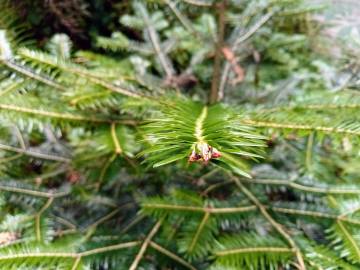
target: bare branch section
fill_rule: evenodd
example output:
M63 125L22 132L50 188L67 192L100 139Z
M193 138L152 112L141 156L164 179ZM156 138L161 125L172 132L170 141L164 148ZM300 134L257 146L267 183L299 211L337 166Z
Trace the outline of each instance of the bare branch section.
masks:
M211 87L211 91L209 97L209 104L213 104L217 102L218 101L219 91L219 87L221 72L221 65L223 42L224 44L225 28L226 24L225 19L226 4L226 0L224 0L217 4L218 14L218 28L219 26L218 34L218 38L216 46L214 65L213 72L213 77Z

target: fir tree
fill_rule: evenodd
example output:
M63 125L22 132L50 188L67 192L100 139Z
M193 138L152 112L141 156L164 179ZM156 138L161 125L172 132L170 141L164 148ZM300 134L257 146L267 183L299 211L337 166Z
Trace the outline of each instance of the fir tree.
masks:
M357 73L360 65L357 58L360 35L354 30L342 40L329 36L323 18L335 13L331 7L310 1L168 0L147 1L124 1L118 29L108 36L93 32L90 50L80 50L65 33L58 33L48 39L45 46L38 45L30 22L21 20L19 4L8 0L0 3L0 209L0 269L210 269L214 270L253 269L360 269L360 201L359 168L360 102ZM49 1L71 35L84 35L82 24L90 12L85 1ZM80 11L78 16L64 12L75 4Z

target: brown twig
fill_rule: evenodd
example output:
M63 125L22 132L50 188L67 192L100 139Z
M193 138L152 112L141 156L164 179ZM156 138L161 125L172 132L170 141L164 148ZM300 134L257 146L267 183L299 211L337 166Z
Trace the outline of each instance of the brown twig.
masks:
M217 102L218 100L219 85L221 73L221 66L222 50L224 41L225 29L225 16L226 4L226 0L222 0L217 6L218 12L218 37L216 45L216 50L214 64L213 73L213 77L211 87L211 91L209 97L209 104L213 104Z
M227 60L236 76L232 82L233 86L234 85L243 81L245 76L245 72L243 68L237 61L234 51L229 47L226 46L222 48L222 51L226 60Z

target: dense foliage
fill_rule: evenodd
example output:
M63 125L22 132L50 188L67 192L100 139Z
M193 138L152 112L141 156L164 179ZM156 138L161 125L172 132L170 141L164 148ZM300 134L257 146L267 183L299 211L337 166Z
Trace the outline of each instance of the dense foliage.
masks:
M354 22L347 24L345 18L355 17L352 4L323 1L289 0L205 0L87 1L81 0L11 1L1 0L0 8L0 269L202 269L223 270L246 269L360 269L360 155L359 140L360 130L359 59L360 33Z

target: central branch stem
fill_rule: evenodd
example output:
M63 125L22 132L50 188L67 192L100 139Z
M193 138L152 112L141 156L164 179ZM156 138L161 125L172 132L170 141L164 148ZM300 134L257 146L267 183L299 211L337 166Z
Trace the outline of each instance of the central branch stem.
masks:
M194 135L197 141L198 142L202 142L204 141L203 132L203 128L204 122L208 114L208 110L207 106L204 106L200 114L195 123L195 130Z

